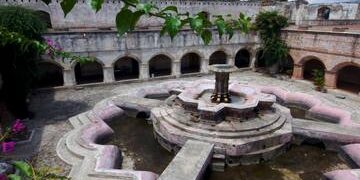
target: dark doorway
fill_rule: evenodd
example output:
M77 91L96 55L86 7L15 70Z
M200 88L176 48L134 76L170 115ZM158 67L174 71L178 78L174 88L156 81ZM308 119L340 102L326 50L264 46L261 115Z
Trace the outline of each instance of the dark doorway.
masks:
M75 67L75 75L77 84L83 84L94 83L103 82L103 69L101 64L95 61L95 62L86 63L82 64L81 63L77 63Z
M239 68L245 68L250 67L250 55L249 51L245 49L240 49L242 50L238 51L235 57L235 65Z
M47 26L47 28L52 28L51 17L50 19L50 14L44 11L36 11L36 13L40 18Z
M149 61L149 73L150 77L166 76L171 75L171 70L172 62L171 60L168 56L164 55L158 55L154 57Z
M337 88L345 90L351 92L356 93L356 94L360 92L360 67L349 65L351 66L347 66L338 71L337 86Z
M325 67L322 62L316 59L313 59L306 61L303 68L304 68L303 73L303 75L304 79L308 80L313 81L313 73L315 69L319 70L320 71L324 74L325 70Z
M217 51L215 52L210 56L209 61L209 65L216 64L226 64L227 62L227 56L225 52L221 51Z
M130 79L138 79L139 77L139 63L135 59L128 57L123 57L115 62L114 67L114 71L115 79L116 81Z
M181 74L194 73L200 72L200 56L195 53L189 53L185 55L181 58Z

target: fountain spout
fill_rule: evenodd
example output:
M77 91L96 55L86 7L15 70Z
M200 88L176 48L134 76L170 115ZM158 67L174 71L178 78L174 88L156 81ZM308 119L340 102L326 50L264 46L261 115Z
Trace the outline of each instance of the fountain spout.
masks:
M211 96L211 101L214 103L230 103L231 101L231 99L229 91L229 74L232 72L236 71L237 69L235 66L227 64L214 64L216 65L211 65L209 68L210 71L215 72L215 77L216 81L215 84L215 88L212 95Z

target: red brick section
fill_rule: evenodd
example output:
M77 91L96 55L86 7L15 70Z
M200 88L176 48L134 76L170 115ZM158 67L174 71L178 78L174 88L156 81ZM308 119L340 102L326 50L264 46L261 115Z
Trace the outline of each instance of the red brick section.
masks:
M325 65L325 86L328 88L336 88L338 72L344 67L349 66L355 66L360 67L360 25L354 25L352 26L346 26L346 32L337 32L333 31L334 26L325 26L327 27L320 26L310 27L306 30L300 30L294 27L290 27L283 31L283 36L290 48L290 54L294 61L294 69L292 79L303 79L303 71L305 62L312 59L317 59Z

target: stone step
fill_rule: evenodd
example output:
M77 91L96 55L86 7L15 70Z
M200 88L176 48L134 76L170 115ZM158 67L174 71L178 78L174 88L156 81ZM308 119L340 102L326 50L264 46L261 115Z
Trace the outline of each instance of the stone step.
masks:
M170 124L164 120L159 121L155 116L154 118L154 131L160 136L165 139L178 139L174 142L180 146L182 146L181 142L185 141L188 139L195 139L201 141L212 143L220 146L224 144L232 144L239 147L244 146L251 146L254 148L249 151L255 151L263 149L255 145L259 143L265 143L270 137L273 146L279 145L275 142L282 142L282 139L291 137L291 123L286 123L283 128L278 130L276 133L259 136L254 137L250 138L238 138L236 139L224 138L205 136L197 134L187 132L180 129L175 128ZM162 134L164 133L159 129L166 129L166 134ZM254 146L250 145L254 143Z
M57 144L56 150L57 154L60 158L61 159L65 162L70 165L72 165L76 164L76 163L81 161L81 159L78 155L74 154L70 151L69 150L66 143L66 139L68 136L69 132L63 136L59 141Z
M77 128L83 125L81 121L76 117L78 116L73 116L75 117L71 117L69 120L71 124L74 128Z
M226 167L225 161L223 162L213 162L210 164L210 168L212 171L219 172L224 172L225 170L225 165Z
M262 118L262 119L258 118L254 118L253 120L240 123L239 123L237 128L236 129L237 133L239 131L252 131L262 129L272 125L278 121L281 116L279 115L281 114L276 113L275 115L271 116L267 114L265 114ZM166 108L167 113L172 117L182 123L186 125L189 125L203 129L209 130L218 131L218 127L211 125L212 124L199 123L191 121L191 117L185 113L182 109ZM237 125L236 124L232 124L228 129L224 127L223 127L221 131L226 132L231 132L235 131L233 127Z
M87 115L88 112L84 112L86 113L82 113L77 116L79 120L80 120L82 124L87 125L85 124L90 124L91 122L91 121Z
M229 139L242 138L251 137L264 135L275 131L279 129L283 126L286 121L285 117L281 117L280 120L271 126L260 130L261 131L243 132L232 132L212 131L191 127L192 126L187 126L181 123L174 119L164 110L160 110L160 116L156 118L158 118L163 119L159 121L165 121L172 125L174 127L183 131L199 135L212 137L223 138L231 138Z
M188 140L163 172L157 180L196 180L201 179L204 172L210 162L212 156L213 150L214 145L209 143L202 142L190 140Z

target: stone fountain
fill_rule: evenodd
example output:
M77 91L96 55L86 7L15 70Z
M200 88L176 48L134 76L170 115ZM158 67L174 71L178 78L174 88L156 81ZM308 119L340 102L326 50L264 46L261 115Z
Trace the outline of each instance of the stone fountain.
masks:
M236 83L229 83L229 74L237 69L233 66L229 65L211 65L210 70L214 72L216 77L215 86L213 81L203 81L195 83L191 86L186 88L179 94L171 98L166 105L151 110L155 137L162 146L170 151L177 151L189 139L206 142L214 144L215 153L225 157L227 164L232 165L257 163L261 161L270 159L284 152L292 137L291 118L291 114L275 104L276 98L274 95L262 93L257 87Z

